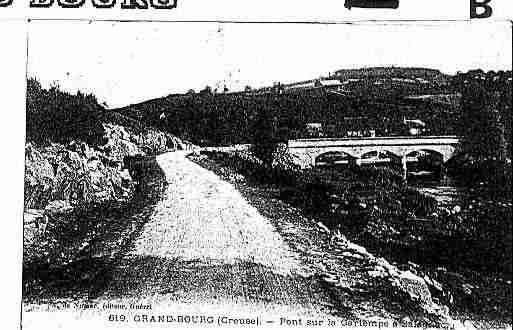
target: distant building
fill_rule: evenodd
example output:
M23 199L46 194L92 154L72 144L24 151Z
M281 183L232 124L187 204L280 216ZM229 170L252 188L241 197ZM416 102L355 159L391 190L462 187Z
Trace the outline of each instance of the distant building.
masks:
M419 135L423 134L426 130L426 123L421 120L417 119L408 119L404 118L403 120L403 124L404 124L407 130L408 134L413 135Z
M376 135L376 131L371 129L365 129L363 130L350 130L346 132L346 136L349 137L375 137Z
M324 136L323 128L321 123L307 123L306 126L306 130L308 137L320 137Z
M339 89L343 85L340 80L334 79L325 79L322 78L318 79L299 82L291 84L283 85L283 88L288 91L288 90L292 91L297 90L305 90L317 88L335 89Z
M370 126L372 126L368 117L364 116L356 116L354 117L344 117L344 122L343 124L345 132L345 136L350 137L376 137L376 131Z
M332 79L319 79L314 82L314 86L317 87L322 87L329 88L338 87L342 86L342 82L341 84L340 80Z
M339 127L335 124L331 123L326 125L323 127L323 133L328 137L334 137L338 136L339 132Z

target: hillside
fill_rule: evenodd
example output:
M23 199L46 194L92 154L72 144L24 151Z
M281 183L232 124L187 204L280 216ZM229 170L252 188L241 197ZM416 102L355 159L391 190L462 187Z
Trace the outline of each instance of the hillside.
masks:
M349 129L346 124L346 117L364 117L366 126L373 128L378 135L399 135L404 133L402 123L404 117L425 121L433 134L455 134L460 95L453 90L449 77L436 70L416 68L367 68L355 70L339 70L333 77L316 79L288 84L277 84L271 87L234 93L214 93L208 88L198 93L174 94L116 110L130 117L144 119L148 123L202 145L226 145L238 143L251 143L251 135L258 112L267 110L275 123L280 138L302 137L306 123L318 122L331 127L333 134L342 134Z

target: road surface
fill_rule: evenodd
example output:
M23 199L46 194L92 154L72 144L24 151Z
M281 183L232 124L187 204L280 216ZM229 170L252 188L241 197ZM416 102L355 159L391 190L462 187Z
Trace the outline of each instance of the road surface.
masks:
M330 300L322 288L312 278L312 272L287 245L269 221L247 202L234 187L211 172L188 160L183 153L174 152L161 155L156 160L166 176L168 184L164 197L156 206L153 213L129 251L114 270L111 281L98 301L123 304L134 302L151 304L153 311L195 311L199 313L229 311L234 315L298 315L327 318L332 310Z

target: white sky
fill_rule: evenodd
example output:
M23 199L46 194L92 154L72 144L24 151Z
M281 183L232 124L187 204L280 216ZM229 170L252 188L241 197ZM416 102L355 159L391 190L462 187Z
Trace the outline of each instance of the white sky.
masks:
M199 90L207 85L222 87L225 83L230 90L239 90L248 85L255 87L270 85L275 81L288 82L314 78L339 69L375 66L417 66L433 68L448 73L478 68L486 70L510 70L512 65L512 31L510 23L478 22L404 24L394 23L387 24L357 23L352 25L195 23L181 23L39 22L29 23L28 76L38 78L45 87L54 81L64 89L74 92L78 89L96 94L100 101L104 101L112 108L191 89Z

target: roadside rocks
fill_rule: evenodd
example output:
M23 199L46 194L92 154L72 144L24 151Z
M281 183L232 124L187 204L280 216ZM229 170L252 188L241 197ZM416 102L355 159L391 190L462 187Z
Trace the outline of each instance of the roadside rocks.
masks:
M43 224L45 222L44 217L44 210L30 209L29 209L24 212L24 230L30 230L30 233L33 234L38 231L39 231L42 226L42 222Z
M316 263L316 272L319 279L339 297L341 301L346 300L350 297L354 297L356 302L360 299L368 299L372 296L388 301L391 313L397 315L407 315L417 321L425 322L434 326L439 326L445 324L454 324L454 320L449 315L449 309L434 298L432 293L441 290L441 284L427 276L422 277L410 269L402 270L391 264L386 259L376 257L365 248L350 241L337 230L329 233L329 244L319 257L311 260ZM325 232L324 228L316 224L317 230L321 232ZM309 255L315 255L312 250L308 250Z
M136 137L130 135L125 128L119 125L107 123L104 124L105 134L106 138L107 136L108 141L105 145L99 146L99 150L109 159L120 164L125 156L133 156L138 154L142 154L142 150L137 144L138 141Z
M427 285L423 279L409 271L403 271L396 276L391 278L390 281L393 287L397 288L400 291L408 295L408 297L411 301L419 303L423 307L428 307L433 304L431 299L431 295Z
M73 206L67 201L61 200L51 201L45 208L44 211L44 216L51 217L56 217L64 215L69 214L74 210Z
M43 206L50 200L51 196L53 182L55 177L53 168L49 161L45 158L41 152L36 149L30 142L25 148L25 180L24 184L25 192L25 208L38 208Z
M55 162L56 172L52 192L52 199L69 201L72 204L82 204L95 203L122 198L126 190L131 188L128 186L122 187L123 182L118 169L107 166L95 155L87 158L82 154L64 149L54 156L53 161Z
M433 322L450 323L454 321L450 318L448 308L435 302L431 292L442 290L441 284L427 276L421 277L408 270L402 271L383 258L377 258L363 247L349 241L342 235L335 232L332 236L330 251L347 263L354 266L350 267L354 270L362 269L360 279L349 285L339 274L330 271L322 276L324 281L335 287L356 295L371 292L381 292L404 308L419 314ZM322 267L324 273L330 267Z
M24 247L23 251L24 257L24 263L28 261L33 256L36 254L34 248L37 244L37 238L43 234L46 230L46 220L43 213L43 210L30 209L25 211L23 219L23 239Z
M106 144L94 148L81 141L72 141L66 145L54 143L46 146L35 146L28 142L26 149L25 202L25 209L42 209L50 202L54 200L62 200L67 201L73 205L79 204L100 203L105 201L125 199L129 197L134 188L135 182L121 168L123 157L162 152L171 149L187 148L186 144L171 135L149 129L138 134L131 132L122 126L104 122Z
M134 186L132 178L122 172L117 160L103 150L95 149L80 141L72 141L66 145L55 143L42 146L36 146L28 142L25 149L25 194L24 202L25 206L24 221L24 264L29 264L33 260L47 256L51 251L52 241L61 229L56 229L62 224L71 231L78 225L74 210L79 207L110 201L117 201L127 199L131 196ZM119 130L117 134L124 135Z
M52 246L56 239L49 233L52 229L57 227L63 223L68 223L75 224L74 207L67 201L57 200L50 202L43 210L29 209L24 212L24 235L23 240L24 244L23 255L23 264L26 265L37 259L50 260L50 254L58 252L53 250Z

